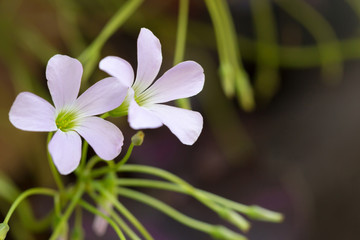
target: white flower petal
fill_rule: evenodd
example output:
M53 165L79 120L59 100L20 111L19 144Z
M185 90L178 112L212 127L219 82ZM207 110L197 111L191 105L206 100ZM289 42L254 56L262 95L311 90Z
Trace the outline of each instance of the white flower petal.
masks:
M162 61L161 45L159 39L149 30L145 28L142 28L139 35L137 45L137 50L138 64L136 78L133 88L136 93L140 93L150 86L159 72Z
M134 99L131 100L128 112L128 120L130 127L137 130L140 129L157 128L163 125L159 118L145 107L142 107L138 105Z
M75 129L89 144L94 150L98 156L105 160L112 160L120 154L123 143L124 138L122 132L115 125L110 122L98 117L88 117L83 119L80 125Z
M160 78L147 90L143 93L145 98L147 102L156 103L161 103L171 101L177 99L190 97L195 95L200 92L203 88L204 84L204 77L203 68L197 63L193 61L186 61L181 63L180 63L169 70Z
M81 139L77 132L72 131L64 132L58 130L54 135L50 142L48 146L49 151L52 157L54 163L58 170L61 174L66 175L74 171L78 166L80 161L81 155Z
M48 62L46 70L46 77L48 81L48 85L55 107L58 109L68 104L71 104L76 99L79 92L81 80L83 69L81 63L76 59L63 55L54 55Z
M200 113L193 111L165 105L161 104L153 104L149 109L152 113L156 115L163 123L165 125L170 129L172 133L178 137L178 138L183 144L190 145L194 144L198 138L202 130L203 124L203 119Z
M117 79L113 77L109 77L102 80L96 83L85 91L80 97L76 100L75 107L83 116L89 116L101 114L112 110L121 105L127 93L128 88L121 83Z
M101 60L99 64L99 68L107 73L111 76L115 77L116 78L122 83L126 86L131 87L133 83L134 79L134 72L130 64L126 61L125 60L118 57L112 56L108 56Z
M12 124L17 128L27 131L54 131L58 128L55 123L55 108L49 103L45 100L29 92L21 92L16 98L10 110L9 115L9 119Z

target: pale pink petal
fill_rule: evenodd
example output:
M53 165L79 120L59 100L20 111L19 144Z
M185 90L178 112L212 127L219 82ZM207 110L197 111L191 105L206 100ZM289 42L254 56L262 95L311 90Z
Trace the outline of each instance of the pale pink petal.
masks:
M177 99L190 97L195 95L200 92L203 88L204 84L204 74L203 69L200 65L195 62L191 61L187 61L179 64L175 66L169 70L160 78L147 90L143 94L143 98L145 98L146 102L157 103L161 103L171 101Z
M126 61L118 57L112 56L108 56L101 60L99 64L99 68L107 73L111 76L115 77L116 78L126 86L131 87L133 83L134 79L134 72L130 64Z
M55 108L49 103L45 100L29 92L21 92L16 98L10 110L9 115L9 119L12 124L17 128L27 131L54 131L58 128L55 123Z
M79 92L81 80L83 69L81 63L76 59L63 55L54 55L48 62L46 70L46 77L48 81L48 85L55 107L58 109L66 105L74 102Z
M94 222L93 220L92 228L95 233L98 237L101 237L105 235L107 229L108 223L104 218L98 215L95 215ZM110 209L112 208L112 204L111 203L107 201L107 202L103 204L107 206L106 207L98 206L98 208L97 209L104 214L104 215L109 216L109 213L104 209Z
M77 132L72 131L64 132L58 130L54 135L50 142L48 146L49 151L52 157L54 163L58 170L61 174L66 175L74 171L78 166L80 161L81 155L81 139Z
M94 150L98 156L105 160L111 160L118 156L121 151L122 146L124 138L122 133L119 128L110 122L98 117L88 117L82 120L81 119L81 124L74 129L89 143L89 144Z
M196 142L202 130L203 124L203 119L200 113L193 111L165 105L161 104L155 104L150 106L149 110L160 119L163 123L165 125L170 129L173 134L177 136L182 143L187 145L191 145Z
M142 28L139 35L137 45L137 50L138 64L136 78L133 88L135 92L140 93L150 86L159 72L162 61L161 45L158 38L149 30L145 28Z
M137 130L140 129L157 128L163 125L159 118L145 107L140 107L134 99L130 102L130 105L128 111L128 120L130 127Z
M79 112L83 116L89 116L101 114L112 110L121 105L124 100L128 90L129 89L114 77L110 77L102 80L96 83L85 91L76 101L74 106Z

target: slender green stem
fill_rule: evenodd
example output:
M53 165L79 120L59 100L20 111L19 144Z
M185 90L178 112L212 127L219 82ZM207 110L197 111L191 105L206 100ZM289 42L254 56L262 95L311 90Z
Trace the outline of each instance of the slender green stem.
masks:
M261 209L257 206L249 206L242 204L236 202L205 191L204 190L196 189L196 191L204 195L208 198L217 203L234 210L247 215L254 220L258 220L274 222L281 222L283 219L283 215L279 213L264 209ZM142 179L118 179L117 182L118 186L137 187L142 187L153 188L171 191L182 193L190 195L185 189L178 185L171 183L156 180Z
M137 9L141 4L144 0L128 0L115 14L109 21L105 26L97 37L82 53L79 57L79 59L82 63L86 63L87 67L84 67L85 71L84 75L87 75L83 78L86 80L96 65L97 60L100 55L100 51L105 43L117 30Z
M94 178L101 176L110 172L111 171L116 171L119 169L127 162L131 155L135 144L131 143L125 155L122 160L115 165L113 166L108 167L104 167L97 169L96 169L91 172L91 176ZM92 161L92 164L96 164L95 160ZM87 169L89 169L89 165L92 167L89 162Z
M100 184L96 182L93 182L93 185L97 191L98 191L112 203L116 209L124 215L124 217L128 219L138 231L142 234L145 239L149 240L153 240L152 236L148 233L144 226L140 223L132 213L122 204L109 192Z
M96 155L94 156L89 160L87 165L86 167L86 171L90 171L97 163L101 161L101 158L98 156Z
M85 184L80 182L80 183L77 187L75 192L71 199L71 200L65 212L61 217L54 230L50 238L50 240L54 240L58 238L60 235L64 225L67 222L74 210L84 192L85 186Z
M162 212L177 221L189 227L208 234L212 236L219 236L219 235L223 237L223 234L218 232L222 232L226 231L228 235L230 235L234 238L225 238L228 239L232 239L243 240L247 238L239 234L233 232L225 228L218 229L221 226L218 226L206 223L187 216L178 211L166 204L152 197L142 193L132 190L125 188L118 188L118 194L135 200L141 202L154 208ZM220 239L226 239L224 238L219 238Z
M86 141L84 141L82 149L82 155L81 159L80 164L76 171L80 173L82 172L85 166L86 162L87 155L88 149L88 142Z
M47 151L48 162L53 176L56 184L60 192L63 192L64 190L64 186L62 182L61 178L52 160L52 158L48 150ZM53 132L50 132L48 135L47 142L47 147L53 135Z
M279 85L279 81L278 66L279 60L278 58L279 54L277 40L277 34L275 20L272 7L272 2L266 1L251 0L250 2L251 6L253 19L255 30L256 36L258 40L256 43L256 57L257 62L255 80L255 87L261 97L268 101L277 91ZM270 55L273 62L270 66L266 64L266 60Z
M141 240L141 238L136 235L136 234L127 224L112 208L113 207L107 207L107 204L104 204L100 206L103 207L110 215L114 220L120 227L124 232L126 234L133 240ZM96 202L101 204L101 200L102 201L100 197L92 191L88 193L93 199Z
M119 169L120 168L127 162L131 155L134 147L134 145L135 144L131 143L126 153L126 154L120 162L115 165L115 169Z
M145 173L158 176L180 185L188 194L192 196L218 214L222 218L230 222L235 225L240 229L244 231L248 230L250 226L249 222L240 215L230 209L229 209L214 202L205 195L198 191L192 186L185 181L173 174L161 169L147 166L139 165L126 165L119 169L119 171L132 171Z
M83 200L80 200L79 202L80 206L81 206L88 211L94 214L94 215L98 215L105 219L112 227L114 229L118 236L121 240L125 240L126 239L124 235L120 229L116 224L111 218L107 216L103 213L95 208L95 207L88 203Z
M17 198L13 203L10 208L4 220L4 223L8 224L9 221L13 213L20 203L26 198L32 195L46 195L55 197L58 194L56 190L45 188L33 188L27 190L17 197Z
M189 0L179 0L179 6L178 23L177 28L176 43L173 66L181 62L184 58L186 41L187 31L188 20L189 4ZM187 109L191 109L191 105L189 99L185 98L184 99L180 99L176 100L176 103L179 107Z
M299 0L285 1L287 0L274 0L284 11L288 12L291 16L305 27L314 38L317 42L319 51L323 74L330 80L335 81L341 80L341 76L343 72L343 67L341 61L344 59L340 50L340 45L335 33L331 26L322 15L318 12L305 1Z

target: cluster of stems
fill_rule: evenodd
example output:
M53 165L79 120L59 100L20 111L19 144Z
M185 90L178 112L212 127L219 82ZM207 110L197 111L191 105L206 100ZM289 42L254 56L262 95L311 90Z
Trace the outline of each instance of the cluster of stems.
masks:
M216 239L234 239L238 240L247 239L243 234L233 231L223 226L210 224L187 216L161 201L151 196L133 189L135 187L160 189L189 195L216 213L224 220L234 225L242 232L248 231L250 227L249 221L242 216L244 215L251 219L265 221L278 222L282 220L282 215L256 206L247 206L195 188L185 181L171 173L158 168L142 165L126 164L135 146L141 145L145 134L141 131L132 137L132 141L124 157L118 162L108 160L106 166L94 168L102 160L96 155L86 161L88 144L84 142L81 163L76 172L77 180L75 184L65 187L49 156L49 163L58 189L42 188L32 188L19 195L10 208L4 220L0 225L0 239L5 239L6 234L9 230L9 221L19 204L32 195L44 195L52 197L54 204L53 211L49 214L51 220L44 224L44 228L53 226L53 230L49 239L54 240L64 236L68 236L70 228L72 239L84 239L84 234L82 220L82 211L85 210L101 217L113 228L119 239L144 239L149 240L154 239L151 235L136 217L117 199L119 195L145 204L158 210L177 221L189 227L207 234ZM157 177L159 180L131 178L131 179L121 177L122 172L142 173ZM73 226L69 227L69 219L74 215L75 220ZM84 195L90 196L95 204L85 200ZM99 206L105 208L105 212L98 210Z

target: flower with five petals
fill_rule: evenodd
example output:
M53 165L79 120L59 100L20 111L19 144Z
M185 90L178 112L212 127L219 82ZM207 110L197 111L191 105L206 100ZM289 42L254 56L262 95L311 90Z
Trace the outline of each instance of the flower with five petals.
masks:
M9 115L10 122L16 127L22 130L29 131L49 132L56 131L48 145L48 149L55 165L61 174L68 174L74 171L79 164L81 156L81 136L85 139L94 150L98 156L105 160L111 160L118 156L121 150L123 143L123 136L120 130L114 124L94 115L101 114L117 108L123 101L126 95L127 88L116 79L109 77L98 82L85 91L82 95L78 97L83 69L81 63L76 59L63 55L54 55L47 64L46 73L47 82L54 105L53 106L45 100L29 92L23 92L18 95L13 104L10 110Z
M135 82L134 79L134 72L130 64L126 61L118 57L113 56L109 56L101 60L99 65L100 69L115 77L125 85L129 87L126 98L123 103L118 109L114 110L115 115L123 115L128 114L128 122L133 129L157 128L163 125L167 126L173 134L175 134L182 143L188 145L192 145L198 138L202 130L203 124L203 119L200 113L185 109L169 106L162 103L193 96L202 90L204 83L204 75L202 67L197 63L193 61L186 61L178 64L163 74L158 80L154 82L155 78L158 74L162 61L161 45L157 37L148 29L142 28L139 35L137 45L138 51L137 55L138 61L137 72Z

